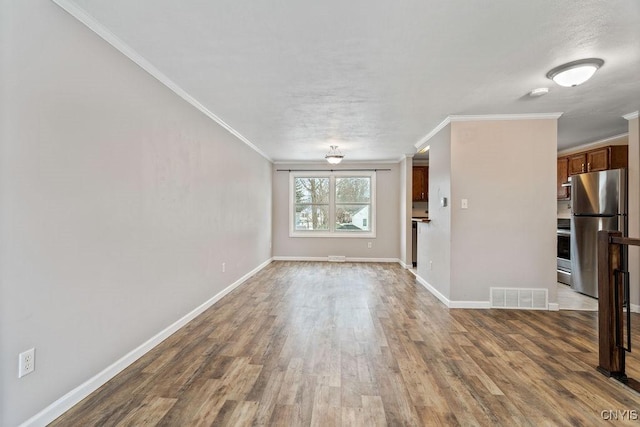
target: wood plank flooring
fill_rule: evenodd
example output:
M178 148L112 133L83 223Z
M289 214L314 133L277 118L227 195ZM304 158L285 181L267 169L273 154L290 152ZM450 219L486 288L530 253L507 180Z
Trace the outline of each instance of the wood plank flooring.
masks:
M560 310L598 311L598 299L576 292L568 285L558 282L556 286L557 296L557 301Z
M448 309L416 282L414 276L396 264L350 263L274 262L51 424L55 426L153 426L249 425L324 426L446 425L485 426L597 425L611 423L602 417L619 416L616 425L637 424L624 410L640 411L640 394L597 372L597 313L572 311L557 312ZM632 353L627 362L629 375L640 380L640 360ZM640 342L639 316L634 315L634 340Z

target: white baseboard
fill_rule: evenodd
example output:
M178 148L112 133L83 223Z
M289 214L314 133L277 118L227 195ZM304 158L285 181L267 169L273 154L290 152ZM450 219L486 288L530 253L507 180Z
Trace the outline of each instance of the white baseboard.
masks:
M405 269L412 269L413 267L412 263L408 264L403 262L402 260L398 259L398 263Z
M447 298L443 295L435 288L420 276L416 274L417 281L421 284L430 292L444 304L449 308L476 309L490 309L490 301L452 301Z
M448 308L474 309L490 309L490 301L451 301Z
M210 307L251 277L271 263L274 259L270 258L214 296L130 352L97 374L63 396L23 423L20 427L43 427L50 423L94 391L103 385L167 338Z
M474 309L491 309L491 301L451 301L443 295L435 288L420 276L415 273L416 280L444 304L449 308ZM559 311L559 307L557 303L548 303L546 308L550 311ZM640 306L631 305L632 311L634 311L634 308L640 312Z
M346 257L344 262L362 262L385 263L401 263L398 258L375 258L353 257ZM303 261L324 262L328 262L328 257L309 257L287 256L274 256L272 259L275 261Z
M640 313L640 305L632 304L630 304L631 312L636 313Z
M348 262L362 262L383 263L398 263L401 261L397 258L369 258L347 257L346 260Z
M325 262L329 261L327 257L307 257L287 256L274 256L272 259L275 261L294 261L292 262L301 261Z
M443 295L436 289L425 280L423 278L416 274L416 280L421 284L430 292L444 304L448 307L450 306L450 300Z

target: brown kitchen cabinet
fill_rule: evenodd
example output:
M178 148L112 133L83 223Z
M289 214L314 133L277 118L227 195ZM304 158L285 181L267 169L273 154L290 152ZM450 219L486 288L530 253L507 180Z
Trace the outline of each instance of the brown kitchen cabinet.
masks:
M568 183L569 173L569 157L563 157L557 159L557 200L568 200L570 197L570 188L564 184Z
M586 172L586 153L578 153L568 157L568 173L570 176L573 175Z
M616 146L607 146L584 152L573 154L568 157L568 170L569 176L581 173L607 170L627 167L628 161L628 146L624 145L618 145Z
M428 170L428 166L413 166L412 190L412 199L414 202L421 201L428 201L428 181L429 177Z

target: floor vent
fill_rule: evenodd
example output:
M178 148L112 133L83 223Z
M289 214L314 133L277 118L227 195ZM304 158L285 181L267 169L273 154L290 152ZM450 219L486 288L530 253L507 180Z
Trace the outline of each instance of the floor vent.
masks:
M332 255L328 256L328 261L331 262L345 262L346 260L346 256L337 256L335 255L331 256Z
M491 308L519 309L536 310L548 310L548 293L547 289L506 288L492 288L490 289L491 297Z

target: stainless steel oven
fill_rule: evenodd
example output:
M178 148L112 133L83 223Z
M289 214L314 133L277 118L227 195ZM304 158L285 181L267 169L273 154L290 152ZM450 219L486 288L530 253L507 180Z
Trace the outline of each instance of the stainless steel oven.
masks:
M570 219L558 219L557 230L557 281L569 285L571 284L571 230Z

